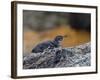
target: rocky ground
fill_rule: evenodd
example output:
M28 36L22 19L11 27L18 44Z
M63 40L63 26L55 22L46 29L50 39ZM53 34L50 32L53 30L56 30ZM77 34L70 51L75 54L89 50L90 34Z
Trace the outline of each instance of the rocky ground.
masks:
M85 44L73 47L65 48L60 48L62 47L58 48L50 49L44 49L46 50L42 53L32 53L26 56L24 56L23 61L23 68L26 69L31 69L46 68L50 68L65 67L73 67L80 66L78 67L85 66L90 66L91 64L91 53L90 55L91 51L91 44L89 43L87 43Z

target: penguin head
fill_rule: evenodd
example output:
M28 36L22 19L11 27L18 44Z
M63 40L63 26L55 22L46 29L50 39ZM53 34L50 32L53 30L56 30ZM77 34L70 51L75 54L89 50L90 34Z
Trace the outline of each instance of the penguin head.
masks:
M63 36L59 36L61 35L57 36L56 36L54 40L58 42L61 42L63 40Z

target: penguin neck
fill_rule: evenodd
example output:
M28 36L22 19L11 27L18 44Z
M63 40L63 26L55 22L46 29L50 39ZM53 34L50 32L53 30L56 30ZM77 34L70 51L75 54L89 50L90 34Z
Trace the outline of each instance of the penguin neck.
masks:
M53 42L58 45L60 44L60 42L55 40Z

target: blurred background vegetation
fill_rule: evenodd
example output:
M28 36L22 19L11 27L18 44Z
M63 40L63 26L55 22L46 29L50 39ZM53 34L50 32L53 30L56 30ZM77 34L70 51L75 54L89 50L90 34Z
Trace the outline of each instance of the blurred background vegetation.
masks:
M91 16L90 14L82 13L73 13L57 12L40 11L23 10L23 21L24 37L24 54L27 54L31 52L32 48L41 42L49 40L53 40L55 36L60 35L65 36L63 35L67 35L68 37L64 39L62 43L62 47L67 47L74 46L85 43L90 41L91 25Z

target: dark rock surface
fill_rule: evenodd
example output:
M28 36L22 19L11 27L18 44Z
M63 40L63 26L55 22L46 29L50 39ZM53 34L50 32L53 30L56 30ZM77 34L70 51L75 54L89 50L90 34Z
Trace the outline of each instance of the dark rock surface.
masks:
M85 66L90 66L91 64L91 53L90 55L91 51L91 49L90 45L91 47L90 43L87 43L85 44L73 47L65 48L60 48L62 47L51 49L45 49L45 51L41 53L31 53L30 55L26 56L24 56L23 61L23 68L26 69L31 69L46 68L50 68L65 67L73 67L80 66L78 67Z

